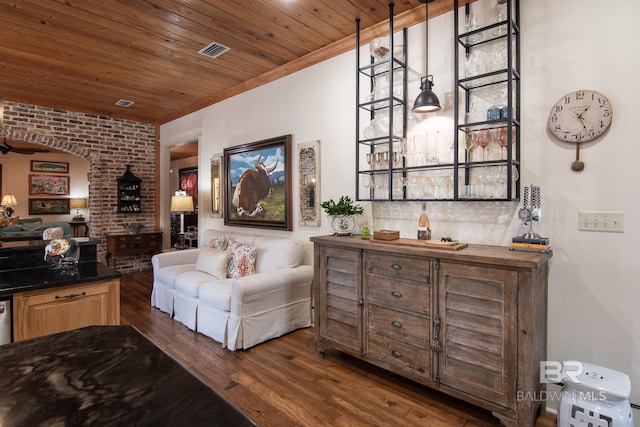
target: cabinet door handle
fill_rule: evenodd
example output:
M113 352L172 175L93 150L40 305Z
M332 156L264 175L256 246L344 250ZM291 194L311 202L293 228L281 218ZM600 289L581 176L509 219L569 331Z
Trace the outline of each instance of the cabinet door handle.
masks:
M397 270L401 270L402 268L399 264L395 263L391 265L391 268Z
M391 294L392 296L400 298L401 296L402 298L402 293L398 291L392 291Z
M66 296L60 296L56 295L55 298L56 299L68 299L83 296L87 295L86 294L86 292L81 292L83 293L64 295Z
M395 320L391 322L391 324L392 326L397 328L401 328L403 327L401 322Z
M403 356L404 355L400 352L396 350L393 350L391 353L394 357L398 358L402 358Z

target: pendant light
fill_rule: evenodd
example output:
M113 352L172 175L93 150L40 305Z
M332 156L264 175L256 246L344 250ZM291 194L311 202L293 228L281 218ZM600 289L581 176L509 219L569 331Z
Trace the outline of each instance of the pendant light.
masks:
M436 94L432 91L433 83L433 76L428 74L428 3L434 0L419 0L426 5L425 6L425 73L427 75L421 78L420 94L416 98L412 111L416 113L426 113L436 111L441 109L439 100Z

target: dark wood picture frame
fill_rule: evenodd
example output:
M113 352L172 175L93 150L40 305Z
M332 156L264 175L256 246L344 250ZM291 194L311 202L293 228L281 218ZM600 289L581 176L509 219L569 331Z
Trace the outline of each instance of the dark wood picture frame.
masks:
M224 225L278 229L291 231L292 227L291 198L291 168L291 134L224 149L223 155L224 177Z
M63 214L70 214L70 198L59 198L55 199L47 198L29 198L29 205L28 214L31 215Z
M188 168L183 168L179 169L179 190L185 191L187 196L192 196L194 204L196 211L198 210L198 167L190 167Z
M29 195L45 195L49 196L56 195L69 195L70 187L70 176L29 174Z
M32 172L51 173L69 173L69 162L46 161L36 160L30 160L30 169Z

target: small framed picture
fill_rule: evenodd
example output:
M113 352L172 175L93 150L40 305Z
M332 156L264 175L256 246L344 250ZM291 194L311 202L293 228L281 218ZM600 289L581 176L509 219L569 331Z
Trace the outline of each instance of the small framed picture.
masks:
M41 175L29 174L29 195L69 195L70 183L70 176Z
M66 198L55 199L43 198L29 198L29 215L63 214L70 214L70 199Z
M58 173L69 173L69 163L67 162L43 161L37 160L31 160L31 172Z

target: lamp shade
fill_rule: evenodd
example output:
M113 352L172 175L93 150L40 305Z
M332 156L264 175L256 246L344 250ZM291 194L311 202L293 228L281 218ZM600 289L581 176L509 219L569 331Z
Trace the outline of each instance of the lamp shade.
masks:
M434 0L420 0L420 2L425 3L425 72L427 75L421 79L421 84L420 88L421 92L416 99L412 111L415 113L426 113L436 111L441 109L440 103L438 98L432 90L433 85L433 76L428 74L429 68L428 63L429 29L429 25L428 3Z
M170 211L174 213L194 212L195 208L192 196L172 196L171 198Z
M412 111L416 113L425 113L439 110L441 108L439 100L436 94L432 90L433 83L431 79L429 79L433 76L427 76L422 78L421 87L421 91L415 101Z
M0 203L0 204L5 206L12 205L16 205L17 203L17 201L14 195L12 194L4 194Z
M87 206L87 200L84 198L71 198L70 201L70 208L74 209L86 208Z

